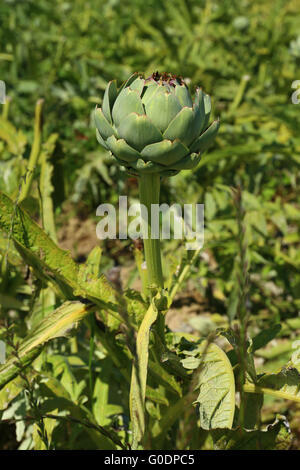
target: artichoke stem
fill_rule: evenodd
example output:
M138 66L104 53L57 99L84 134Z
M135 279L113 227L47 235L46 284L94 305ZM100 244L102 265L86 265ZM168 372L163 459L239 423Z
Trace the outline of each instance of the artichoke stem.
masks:
M147 174L139 176L139 187L140 203L144 205L147 209L147 214L142 214L142 230L145 256L148 278L148 286L155 288L164 288L160 248L160 238L152 238L151 229L151 204L159 204L160 188L160 174Z

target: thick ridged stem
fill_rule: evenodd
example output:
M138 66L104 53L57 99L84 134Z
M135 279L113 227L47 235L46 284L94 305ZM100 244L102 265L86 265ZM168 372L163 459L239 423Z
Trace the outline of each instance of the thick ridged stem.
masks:
M160 247L160 238L152 238L151 227L151 204L159 204L160 188L160 178L159 174L146 174L139 177L139 185L140 203L144 205L147 210L147 214L142 214L142 228L145 257L147 267L148 279L148 285L154 288L164 288L162 269Z

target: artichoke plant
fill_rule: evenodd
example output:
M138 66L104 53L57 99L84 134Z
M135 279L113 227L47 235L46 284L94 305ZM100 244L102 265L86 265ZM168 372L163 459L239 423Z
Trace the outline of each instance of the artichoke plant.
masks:
M108 150L120 165L126 167L127 171L138 176L139 184L140 203L147 207L147 214L151 214L152 204L159 204L160 180L162 176L172 176L182 169L192 169L199 163L201 153L209 146L216 136L219 126L219 121L215 121L208 127L211 108L210 97L198 89L193 100L187 86L181 78L165 73L161 75L155 73L150 77L146 79L137 74L132 75L118 90L115 81L109 82L104 95L102 109L96 108L95 113L96 134L99 143ZM164 288L160 251L160 243L159 239L152 238L151 220L142 219L142 228L146 263L151 296L155 290Z
M184 80L172 75L156 73L146 79L134 73L118 90L115 81L111 81L106 88L101 109L96 108L95 113L96 135L100 144L108 150L120 165L126 167L127 171L138 176L140 202L147 211L141 210L141 225L146 265L146 281L143 286L143 291L151 300L151 308L148 309L138 333L136 353L138 366L133 367L130 397L130 411L132 419L136 424L133 428L133 449L137 449L145 430L144 411L146 384L146 372L139 371L141 364L147 368L148 350L140 351L148 347L149 329L153 323L155 342L160 355L165 343L165 314L172 298L164 288L164 284L160 248L160 240L153 233L153 205L159 205L160 185L161 177L174 175L182 169L193 169L200 161L200 155L214 139L219 127L219 121L215 121L208 127L211 108L210 98L199 89L196 90L194 102Z
M115 81L110 81L105 91L102 109L97 108L95 112L95 118L97 137L99 143L112 153L118 163L126 167L129 172L138 175L156 173L163 175L172 175L183 169L190 169L195 167L200 159L200 155L213 141L219 126L219 121L214 121L207 129L211 108L210 97L200 89L196 90L194 102L187 87L181 78L168 74L161 74L156 73L146 79L136 74L132 75L118 91Z

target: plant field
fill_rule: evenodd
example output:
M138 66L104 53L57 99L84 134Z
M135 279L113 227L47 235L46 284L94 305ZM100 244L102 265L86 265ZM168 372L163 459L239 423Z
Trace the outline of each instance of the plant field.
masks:
M145 0L1 0L0 9L0 450L49 450L300 450L300 99L300 0ZM153 222L136 224L142 235L137 240L121 236L119 196L127 196L128 206L136 203L173 205L204 204L204 244L194 249L187 249L186 240L176 237L176 221L168 238L152 240ZM114 237L99 239L100 205L114 206L119 223Z

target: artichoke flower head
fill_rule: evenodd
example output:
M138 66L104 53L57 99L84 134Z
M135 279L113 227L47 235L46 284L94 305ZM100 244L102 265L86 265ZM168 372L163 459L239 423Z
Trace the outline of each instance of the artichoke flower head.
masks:
M198 88L193 101L188 88L182 79L173 75L165 73L161 75L157 72L150 77L145 79L137 73L133 75L118 89L115 80L108 83L103 100L102 108L96 108L94 116L95 120L97 140L103 147L111 152L117 163L125 167L129 173L137 175L149 173L158 173L164 176L171 176L181 170L194 168L200 160L200 154L213 142L219 127L219 121L215 121L208 127L211 105L210 97Z

